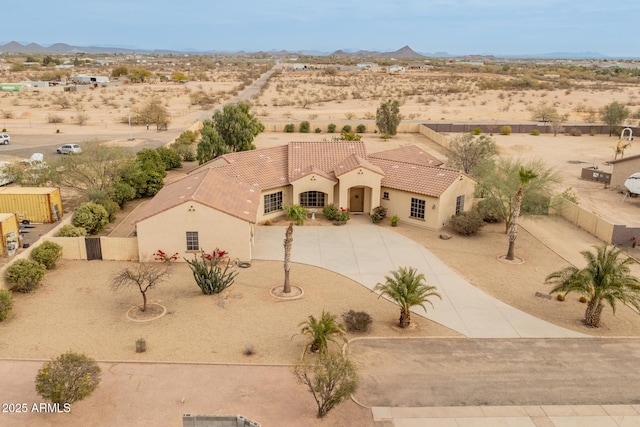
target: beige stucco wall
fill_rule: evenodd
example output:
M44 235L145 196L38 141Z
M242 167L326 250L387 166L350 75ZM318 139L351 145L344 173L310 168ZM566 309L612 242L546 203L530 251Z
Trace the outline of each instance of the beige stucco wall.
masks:
M463 195L465 196L464 207L464 211L468 211L472 208L474 199L475 181L467 176L461 174L459 179L458 179L441 195L437 211L439 228L446 226L449 222L452 216L455 215L456 201L457 197Z
M284 211L283 209L270 212L266 214L264 212L264 196L270 194L276 193L282 190L283 194L283 206L289 206L293 204L292 187L288 185L278 188L276 188L264 191L261 194L258 208L257 213L257 222L262 223L268 220L273 220L273 219L284 215Z
M615 189L619 189L622 191L626 191L626 186L625 188L624 183L628 177L634 173L640 172L640 159L631 160L614 164L612 168L611 183L610 181L609 187Z
M330 204L334 203L334 187L337 183L319 175L310 173L310 174L298 179L292 183L293 204L300 204L300 194L309 191L319 191L326 194L325 200L325 204Z
M198 232L200 248L206 252L210 252L217 248L228 251L231 259L239 258L240 260L247 261L251 259L251 223L229 215L193 201L189 201L137 223L137 232L140 260L152 259L152 254L160 249L169 254L178 253L181 261L183 257L192 258L194 253L186 251L186 231ZM193 211L188 210L193 206Z
M473 195L475 186L475 182L467 176L461 175L462 179L456 180L440 198L423 195L382 187L381 194L385 192L389 192L389 199L382 199L380 204L388 209L387 216L389 218L394 215L398 216L400 222L408 223L418 226L436 230L440 229L447 225L451 217L455 214L456 200L458 196L465 195L465 201L464 210L467 211L471 209L473 204ZM412 198L425 200L425 216L424 220L410 217L411 203Z
M357 168L339 176L339 195L335 205L351 209L349 194L349 189L353 187L363 187L365 188L363 213L370 213L373 208L379 205L378 201L381 197L380 189L381 185L382 175L364 168Z

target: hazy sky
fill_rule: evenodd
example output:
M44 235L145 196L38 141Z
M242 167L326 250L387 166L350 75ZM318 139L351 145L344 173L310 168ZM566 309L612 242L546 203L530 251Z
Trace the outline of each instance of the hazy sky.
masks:
M445 52L452 54L530 54L556 52L596 52L611 56L640 57L640 0L318 0L63 0L31 0L27 1L6 1L2 6L1 43L15 41L48 45L59 42L83 46L95 45L150 49L185 49L231 51L288 50L314 50L330 52L340 49L359 49L392 51L408 45L417 51L426 53Z

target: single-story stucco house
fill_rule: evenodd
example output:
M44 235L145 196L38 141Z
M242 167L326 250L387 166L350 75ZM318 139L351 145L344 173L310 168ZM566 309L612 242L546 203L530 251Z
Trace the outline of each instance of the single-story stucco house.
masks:
M200 251L211 252L217 247L229 252L231 259L250 260L255 225L284 215L283 206L297 204L320 213L323 207L330 204L350 210L352 214L369 214L377 205L387 207L389 216L397 215L402 222L436 230L445 226L453 214L471 209L475 181L463 172L441 167L442 162L416 146L408 146L367 155L364 142L340 141L335 142L293 142L286 145L223 155L199 167L184 178L164 187L135 217L140 259L150 259L158 249L171 254L177 252L182 256Z

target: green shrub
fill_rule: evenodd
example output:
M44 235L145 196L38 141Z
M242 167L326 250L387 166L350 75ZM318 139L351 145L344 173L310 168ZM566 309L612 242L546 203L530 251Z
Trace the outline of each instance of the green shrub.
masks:
M62 256L62 247L56 243L49 241L45 241L37 247L32 250L31 254L31 258L35 261L45 266L46 269L49 270L54 268L56 263Z
M534 136L538 136L540 135L540 131L537 129L533 129L530 134L530 135Z
M308 215L308 210L303 207L299 205L294 205L290 206L282 206L285 212L286 218L292 221L296 222L297 225L304 225L304 221L305 221Z
M77 227L71 224L67 224L60 228L60 229L56 235L56 237L75 237L84 236L87 234L85 229L82 227Z
M81 205L74 210L72 222L75 227L84 227L88 234L92 235L96 234L104 228L108 224L109 215L106 209L101 205L92 202L88 202Z
M557 300L561 302L565 301L565 296L562 294L557 294Z
M51 361L46 363L39 371L36 377L36 391L42 397L53 402L61 405L70 404L88 397L99 385L101 378L101 369L94 360L84 355L75 353L68 352Z
M342 315L346 328L348 332L368 332L372 323L372 318L368 313L361 311L356 313L354 310L350 310Z
M500 127L499 131L500 135L510 135L512 132L512 128L509 126L507 125L503 125L505 126Z
M483 200L478 203L477 210L484 222L489 223L498 223L504 221L504 218L498 206L490 200Z
M109 222L115 221L117 214L120 210L120 205L112 200L107 192L100 190L92 190L94 191L89 191L88 195L89 201L100 205L104 207L108 214L108 218Z
M365 133L366 131L366 126L363 124L359 124L356 128L356 132L359 133Z
M291 123L290 124L286 124L284 127L284 131L288 133L292 133L295 132L295 124Z
M584 296L580 296L579 301L582 303L587 303L588 300L586 296L582 295Z
M332 123L330 123L327 128L327 132L330 133L335 133L336 131L336 125Z
M451 228L456 232L462 235L468 236L477 233L485 224L481 215L477 210L470 210L472 211L460 212L459 214L452 216L450 223Z
M375 207L370 215L371 219L373 223L378 223L382 221L386 216L387 212L387 208L386 208L382 206L377 206L379 207Z
M11 311L13 304L13 297L11 292L7 290L0 289L0 321L5 320L9 315Z
M330 205L326 205L323 209L323 214L325 218L332 221L337 219L338 215L340 214L340 210L333 204L328 204Z
M319 127L315 129L315 133L320 133L322 132L321 127L320 129Z
M127 201L133 200L137 197L137 193L135 188L130 184L123 181L119 181L113 184L113 192L111 197L113 201L117 203L121 206Z
M352 130L352 126L348 124L342 127L342 133L350 133Z
M472 135L480 135L482 132L481 128L477 127L475 128L473 128L471 132Z
M165 147L159 147L155 149L159 154L161 159L165 166L165 170L175 169L177 168L181 168L181 156L175 151L169 148Z
M308 121L304 121L300 123L299 128L299 132L302 133L309 133L310 131L310 124Z
M27 293L36 289L44 277L46 270L45 266L33 260L20 259L12 263L7 269L5 275L7 282L11 285L11 289L23 293Z

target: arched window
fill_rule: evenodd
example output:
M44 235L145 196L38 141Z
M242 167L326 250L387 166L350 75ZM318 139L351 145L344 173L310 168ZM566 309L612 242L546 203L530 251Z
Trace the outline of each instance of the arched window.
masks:
M322 192L318 191L309 191L300 193L300 205L304 207L325 207L325 198L326 194Z

